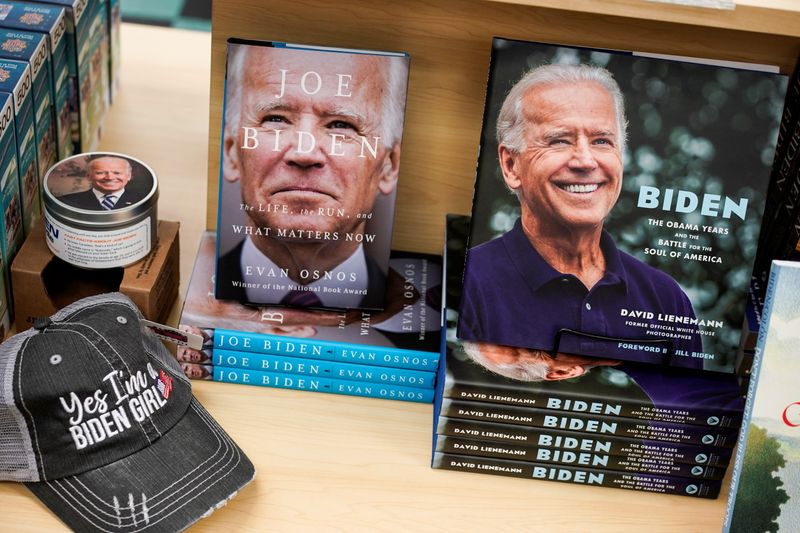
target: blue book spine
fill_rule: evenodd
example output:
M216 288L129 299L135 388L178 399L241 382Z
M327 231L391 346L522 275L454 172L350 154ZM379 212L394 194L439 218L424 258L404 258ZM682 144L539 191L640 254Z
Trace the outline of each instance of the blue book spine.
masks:
M214 333L214 350L229 350L315 359L389 367L431 371L436 371L439 358L438 353L379 346L347 343L227 330L217 328Z
M214 350L212 360L213 366L220 366L290 374L298 374L347 380L382 383L427 389L432 389L435 381L436 374L432 372L395 368L373 366L293 357L269 354L258 354L250 352L242 352L226 350Z
M213 367L213 380L219 382L236 383L279 388L302 390L356 396L361 396L408 401L423 403L431 403L433 398L433 390L384 384L300 375L271 372L264 372L255 370L225 367Z

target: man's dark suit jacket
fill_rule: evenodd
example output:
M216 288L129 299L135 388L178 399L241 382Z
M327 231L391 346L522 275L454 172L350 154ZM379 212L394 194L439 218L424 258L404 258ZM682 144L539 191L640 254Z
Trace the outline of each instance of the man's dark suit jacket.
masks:
M57 198L58 200L71 206L78 208L92 210L104 210L92 189L80 192L68 194ZM122 196L117 201L112 209L119 209L128 207L142 200L145 196L134 190L126 189Z
M244 244L243 240L233 249L219 258L217 262L215 293L215 297L222 300L235 300L246 303L245 297L246 291L242 286L233 286L235 282L243 282L243 277L240 264L240 258ZM366 255L368 278L368 285L367 292L359 306L366 309L379 309L383 307L385 294L386 276L373 259Z

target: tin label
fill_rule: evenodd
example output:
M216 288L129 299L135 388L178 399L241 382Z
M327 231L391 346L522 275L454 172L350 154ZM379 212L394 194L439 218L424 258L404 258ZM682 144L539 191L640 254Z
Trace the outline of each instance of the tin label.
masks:
M107 231L93 231L77 229L64 225L45 212L45 230L48 247L56 256L76 266L95 269L121 267L129 265L139 260L151 251L151 221L149 217L136 224L123 229Z

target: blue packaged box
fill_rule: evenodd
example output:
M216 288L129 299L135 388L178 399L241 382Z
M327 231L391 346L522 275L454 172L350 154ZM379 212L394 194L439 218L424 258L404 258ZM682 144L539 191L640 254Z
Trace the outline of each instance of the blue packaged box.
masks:
M73 141L76 151L94 151L98 149L102 122L108 106L108 51L106 41L106 0L34 0L35 4L56 6L65 8L67 40L71 43L72 54L68 57L69 73L73 81L70 102L73 118L78 124L77 131L73 126Z
M24 230L26 235L32 222L41 215L41 202L39 190L38 156L37 151L33 104L33 87L30 67L27 62L0 59L0 92L6 92L13 95L13 102L20 182L20 191L22 199L22 213Z
M0 259L0 272L3 272L0 276L0 334L4 338L10 327L11 321L11 303L13 299L9 289L8 279L5 273L9 270L8 269L1 257Z
M5 268L7 271L23 240L21 208L15 128L13 98L11 94L0 93L0 206L2 213L0 220L0 228L2 236L0 244L0 250Z
M26 61L30 64L33 86L34 120L40 179L50 167L56 162L57 152L54 117L50 59L46 36L42 34L12 30L0 29L0 58Z
M68 57L73 53L70 48L73 44L66 36L67 27L65 9L55 6L34 4L30 2L0 1L0 27L44 34L47 36L50 55L51 78L57 139L58 159L66 158L73 154L72 130L78 133L78 123L73 124L69 106L71 88L71 81L69 77Z

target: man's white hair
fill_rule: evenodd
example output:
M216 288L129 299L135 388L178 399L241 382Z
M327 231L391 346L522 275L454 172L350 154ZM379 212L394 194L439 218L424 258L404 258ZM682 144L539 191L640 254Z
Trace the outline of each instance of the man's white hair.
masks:
M408 75L408 61L402 57L387 56L381 58L382 72L384 79L384 86L381 116L381 135L385 147L390 148L400 142L402 134ZM228 48L228 60L225 87L226 94L225 129L229 135L236 135L240 126L242 107L242 95L245 78L245 70L247 55L254 46L247 45L231 44Z
M524 74L522 78L511 88L504 101L499 114L496 129L497 142L517 154L525 150L525 124L522 100L529 90L535 87L546 85L590 82L599 83L613 99L618 136L617 142L620 153L624 153L627 136L627 123L625 115L623 95L617 83L609 71L604 68L590 65L549 64L533 68Z
M113 155L102 155L100 156L96 156L89 160L87 166L91 170L96 162L101 159L113 159L120 160L126 163L127 173L132 176L132 165L130 161L126 158Z
M479 343L463 341L462 347L467 356L473 361L481 366L494 373L505 377L520 381L533 382L540 382L545 380L550 368L546 361L547 355L532 354L530 358L518 358L514 363L498 363L486 357L482 352Z

